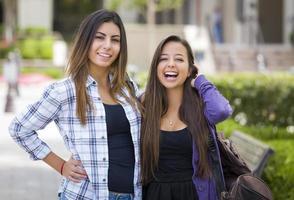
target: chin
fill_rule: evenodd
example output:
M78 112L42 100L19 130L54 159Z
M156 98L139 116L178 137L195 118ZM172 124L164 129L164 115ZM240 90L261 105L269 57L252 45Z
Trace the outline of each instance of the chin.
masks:
M97 66L104 68L107 68L111 66L111 63L107 63L103 62L104 63L97 63Z

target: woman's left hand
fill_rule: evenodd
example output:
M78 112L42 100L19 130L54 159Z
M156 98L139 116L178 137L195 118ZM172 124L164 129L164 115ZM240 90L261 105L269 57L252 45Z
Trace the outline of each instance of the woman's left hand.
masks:
M61 172L63 176L74 182L78 183L82 180L87 178L87 174L82 165L81 161L77 160L76 160L71 157L69 160L64 163L64 166L62 172Z
M194 84L196 80L197 76L195 78L191 80L191 85L194 89L195 85Z
M194 84L196 79L198 75L199 69L197 65L195 63L194 66L197 70L195 77L195 79L194 77L191 81L191 86L194 87L196 86Z

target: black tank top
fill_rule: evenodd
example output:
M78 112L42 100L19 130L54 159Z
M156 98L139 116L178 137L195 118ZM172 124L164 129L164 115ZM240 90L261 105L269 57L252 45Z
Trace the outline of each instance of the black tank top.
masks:
M133 193L134 191L133 185L134 171L135 156L134 155L134 148L131 136L130 129L130 125L123 108L120 104L110 105L104 104L106 115L107 132L108 140L109 163L108 178L108 187L109 191L121 193Z
M170 173L174 173L189 172L193 173L192 158L192 138L187 128L176 131L165 131L161 130L160 137L160 150L158 168L157 173L163 173L165 174Z

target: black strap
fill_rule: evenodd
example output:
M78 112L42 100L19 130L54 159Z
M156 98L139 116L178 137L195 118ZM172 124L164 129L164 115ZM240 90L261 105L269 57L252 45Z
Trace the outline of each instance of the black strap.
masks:
M225 183L223 180L222 176L221 163L217 154L217 148L213 138L212 134L209 134L209 145L208 147L211 160L212 166L212 173L215 180L217 193L220 200L221 194L224 191L226 191Z

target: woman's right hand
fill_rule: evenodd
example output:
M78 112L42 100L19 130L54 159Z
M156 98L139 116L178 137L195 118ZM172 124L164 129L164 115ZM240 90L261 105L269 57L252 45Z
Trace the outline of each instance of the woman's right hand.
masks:
M76 183L78 183L82 180L87 178L88 177L86 172L83 167L81 161L77 160L76 160L71 157L68 161L65 162L62 171L62 175L68 179Z

